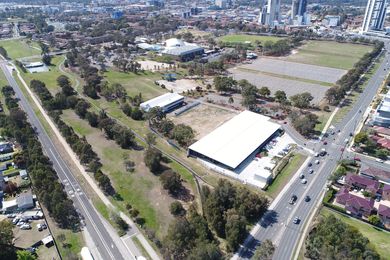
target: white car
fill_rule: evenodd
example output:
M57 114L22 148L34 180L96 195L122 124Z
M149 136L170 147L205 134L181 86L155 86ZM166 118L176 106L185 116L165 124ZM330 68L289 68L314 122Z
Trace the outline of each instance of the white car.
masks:
M16 225L20 227L21 226L25 224L27 224L23 221L19 221Z
M319 160L316 160L315 163L316 164L318 165L320 162Z
M27 224L24 224L20 226L20 229L25 230L31 229L31 225Z
M380 163L384 163L384 160L377 158L376 161Z
M306 179L302 179L301 182L302 184L306 184L307 182L307 180Z

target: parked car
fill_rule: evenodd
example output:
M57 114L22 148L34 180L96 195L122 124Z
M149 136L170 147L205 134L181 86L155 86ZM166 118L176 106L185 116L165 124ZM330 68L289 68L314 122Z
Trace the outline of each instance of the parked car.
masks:
M295 217L293 220L294 225L295 224L299 224L300 222L300 218L299 217Z
M319 153L315 153L315 157L319 157Z
M377 158L376 161L380 163L383 163L384 161L384 160Z
M25 222L23 221L19 221L19 223L18 221L16 225L20 227L21 226L25 224Z
M362 160L358 157L354 157L355 162L356 161L360 161L359 162Z
M16 225L19 221L20 219L16 217L16 219L15 217L12 221L12 224Z
M293 194L290 199L289 204L294 204L297 199L297 196Z
M27 224L24 224L20 226L20 229L24 230L28 230L31 229L31 225Z

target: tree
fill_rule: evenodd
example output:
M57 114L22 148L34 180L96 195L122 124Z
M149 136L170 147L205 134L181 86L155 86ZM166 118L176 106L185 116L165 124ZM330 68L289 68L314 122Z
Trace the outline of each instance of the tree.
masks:
M358 144L362 144L367 142L368 138L368 134L365 132L359 132L359 133L355 135L354 140L355 143Z
M171 170L167 170L163 172L160 177L160 180L164 189L168 190L170 194L176 195L177 194L181 191L183 187L181 178L179 174Z
M81 118L85 118L86 115L90 106L90 104L82 99L81 100L80 98L75 107L75 113Z
M186 218L176 218L170 226L169 226L166 238L165 239L167 244L168 250L171 255L173 259L183 259L194 245L196 236L196 234L193 228L189 222Z
M313 96L308 92L305 92L301 94L297 94L290 97L291 103L292 101L293 106L300 108L307 108L309 107L312 100L313 100Z
M218 247L213 243L199 243L196 247L192 249L187 259L190 260L200 260L198 259L207 260L218 260L223 259L222 253L220 251Z
M375 154L377 157L383 160L387 160L389 155L389 151L386 149L380 149L376 151Z
M294 127L298 132L304 136L309 136L313 133L318 120L318 116L312 113L309 113L305 115L295 116L292 114L290 115Z
M246 81L242 81L240 82L241 90L241 94L243 98L242 102L241 103L243 106L251 110L255 108L257 103L257 98L256 96L258 91L257 87L253 85Z
M5 220L0 221L0 259L16 259L15 249L13 245L13 226L11 222L9 220L5 219Z
M377 226L381 224L381 219L377 216L379 215L372 215L368 217L368 221L372 224L376 226Z
M226 224L225 228L226 236L227 247L228 251L233 252L237 249L240 243L245 239L246 235L246 222L245 218L241 216L233 209L227 211Z
M258 92L260 96L261 96L265 98L270 96L271 92L268 87L261 87Z
M183 124L179 124L175 126L174 127L172 131L172 138L174 138L181 146L185 147L191 144L195 135L195 134L192 128L189 126Z
M52 60L51 56L47 54L44 54L42 57L42 61L45 65L49 65L51 64L51 60Z
M227 92L235 90L237 83L232 77L224 77L218 76L214 78L214 85L215 89L219 92Z
M132 109L131 118L134 120L143 120L143 112L137 107L136 107Z
M71 83L68 77L64 75L60 75L57 79L57 85L62 89L62 93L67 96L75 95L74 94L74 90L71 85Z
M174 216L183 216L185 213L185 209L184 209L182 204L178 201L175 201L171 203L170 208L170 213Z
M287 96L285 92L280 90L277 90L274 95L275 96L275 100L279 103L285 103L287 100Z
M345 96L345 92L342 88L338 86L333 86L335 87L330 88L326 91L325 96L328 101L329 104L334 105L338 104L344 97Z
M144 161L146 165L150 170L153 173L157 173L160 169L161 171L161 164L162 156L161 152L154 148L150 147L145 151Z
M132 108L128 103L124 103L126 104L123 104L121 108L122 108L123 113L128 116L131 117L132 113Z
M275 250L275 246L273 244L271 240L267 239L261 242L261 244L256 250L253 257L254 260L272 260L272 257Z
M17 256L17 260L33 260L37 259L37 257L28 251L20 250L19 250L16 252Z
M2 55L5 59L9 59L8 54L5 48L1 46L0 47L0 55Z
M149 145L147 146L152 146L156 144L156 138L155 134L149 132L148 134L147 132L146 138L146 140L145 138L147 144Z
M86 112L85 117L90 125L91 126L93 127L97 127L99 123L98 116L96 113L92 112Z
M5 193L10 194L14 194L17 190L17 186L14 182L10 181L6 184L5 183L4 191Z

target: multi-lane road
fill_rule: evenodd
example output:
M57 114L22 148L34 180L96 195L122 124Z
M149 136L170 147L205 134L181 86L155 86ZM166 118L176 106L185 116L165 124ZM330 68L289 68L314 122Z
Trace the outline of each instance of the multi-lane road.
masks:
M351 140L351 133L354 133L358 124L363 118L364 112L369 105L376 94L384 79L388 72L388 68L390 44L386 43L384 53L385 57L377 70L367 83L367 85L351 109L347 114L335 127L335 134L329 136L322 141L317 143L309 142L305 143L307 147L313 149L313 154L320 151L325 147L327 155L323 157L317 157L311 156L307 164L311 163L313 166L305 165L302 172L307 180L307 184L302 184L298 176L291 180L287 189L276 199L276 203L271 204L269 212L260 220L234 258L248 259L252 257L255 247L260 243L266 239L272 240L276 247L273 259L282 260L293 259L295 253L298 248L298 242L313 212L318 204L325 189L329 177L336 167L339 160L348 156L351 158L354 155L344 149L346 145L346 139ZM288 202L293 194L298 197L297 201L292 205ZM378 164L366 158L363 159L370 164L378 167ZM294 224L293 219L297 216L301 220L299 224ZM309 168L313 169L315 173L309 174ZM310 197L309 202L305 201L306 196ZM314 163L319 159L319 164ZM326 140L327 144L323 144Z
M58 175L59 179L64 185L66 191L70 196L73 201L75 206L84 218L84 223L87 230L94 243L99 255L98 259L135 259L134 254L128 249L125 246L119 237L115 232L109 232L106 225L102 220L91 203L71 171L60 155L55 146L46 132L34 111L21 90L19 86L8 69L6 61L0 61L0 67L4 73L10 86L12 86L17 96L20 100L21 107L25 111L30 122L37 132L40 141L46 154L50 159Z

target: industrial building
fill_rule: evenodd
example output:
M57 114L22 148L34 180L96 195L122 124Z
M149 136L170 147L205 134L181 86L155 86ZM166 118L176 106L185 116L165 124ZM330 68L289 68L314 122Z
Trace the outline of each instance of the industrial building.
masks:
M386 14L387 4L387 0L368 0L367 6L366 7L365 14L363 22L361 31L362 33L367 32L373 30L380 31L384 29L384 23Z
M204 52L204 48L199 46L195 44L185 42L175 38L171 38L173 39L168 39L165 43L165 47L163 51L162 50L162 54L171 56L178 60L183 61L188 61L192 60L197 56L201 56Z
M270 141L280 134L280 126L277 124L270 121L268 117L248 111L244 111L227 122L192 145L188 149L188 155L202 159L229 170L239 170L240 167L246 159L255 155Z
M144 111L147 112L151 109L155 107L160 107L164 113L166 113L177 107L181 106L182 105L184 101L184 97L176 93L167 93L147 101L140 104L140 108Z
M372 118L372 124L374 125L386 127L390 127L390 93L388 93L383 99L382 101L377 108L377 109Z

